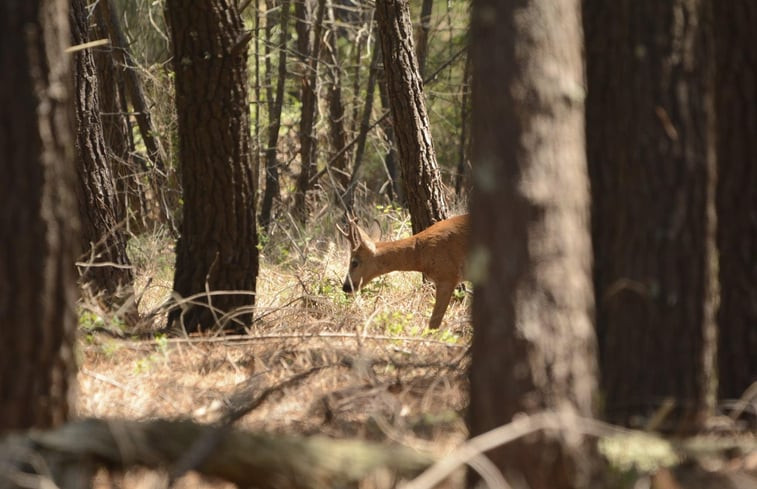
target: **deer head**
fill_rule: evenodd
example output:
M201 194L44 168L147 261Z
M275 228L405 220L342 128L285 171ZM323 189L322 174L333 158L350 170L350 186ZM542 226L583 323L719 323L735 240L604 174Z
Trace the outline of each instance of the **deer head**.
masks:
M358 226L354 219L350 219L349 226L349 232L345 233L351 245L351 251L348 271L343 284L343 291L347 293L351 293L359 289L363 285L379 274L375 261L376 249L375 243L363 229Z

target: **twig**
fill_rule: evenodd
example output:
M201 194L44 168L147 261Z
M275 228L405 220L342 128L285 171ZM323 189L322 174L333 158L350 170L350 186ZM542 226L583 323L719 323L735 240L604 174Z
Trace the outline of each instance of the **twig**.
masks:
M355 339L355 333L320 332L303 334L299 333L290 333L255 335L232 335L220 337L202 337L168 338L164 341L169 344L200 344L224 342L232 343L236 345L244 345L260 341L273 340L294 339L303 340L335 338ZM431 344L452 348L468 348L468 344L452 344L439 340L406 336L373 335L361 334L359 339L363 340L386 341L400 341ZM134 346L142 346L150 340L125 341L120 345L125 347Z
M194 442L176 463L171 473L170 479L174 481L186 473L201 466L229 433L234 423L258 407L272 394L282 390L321 370L335 365L331 364L314 367L294 375L283 381L268 387L240 407L232 410L225 415L215 430L211 430L201 437L197 438Z

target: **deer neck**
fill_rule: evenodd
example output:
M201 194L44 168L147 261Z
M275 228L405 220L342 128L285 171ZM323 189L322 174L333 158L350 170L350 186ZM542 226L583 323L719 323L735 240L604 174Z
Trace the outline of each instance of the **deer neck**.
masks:
M376 244L376 259L382 274L394 271L421 271L420 266L420 254L417 245L417 240L413 237L389 242L381 242Z

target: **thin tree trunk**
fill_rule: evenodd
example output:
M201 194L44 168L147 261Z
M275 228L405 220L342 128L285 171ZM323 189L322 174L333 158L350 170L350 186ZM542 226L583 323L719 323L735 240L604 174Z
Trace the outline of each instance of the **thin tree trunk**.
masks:
M595 340L592 324L591 253L588 216L589 197L583 134L582 38L579 0L534 0L520 1L476 0L472 12L473 114L475 188L472 209L472 252L474 283L472 365L470 371L471 395L468 417L472 437L511 421L518 414L549 410L565 415L592 416L596 385ZM493 450L487 454L514 487L538 489L584 488L592 486L597 461L587 437L542 433Z
M354 204L354 192L360 168L362 164L367 136L370 126L370 120L373 110L373 103L378 70L378 66L380 61L380 44L376 43L373 49L369 74L366 90L366 98L364 104L360 125L354 159L353 170L347 188L344 199L347 209L351 210Z
M447 217L447 211L440 174L436 160L424 99L423 84L415 57L412 36L412 27L407 0L378 0L376 4L376 17L379 30L390 105L398 146L405 192L411 216L413 232L418 233L432 224Z
M342 151L346 144L345 119L345 110L342 98L341 84L342 82L338 40L338 30L335 20L333 2L328 3L329 29L325 37L326 49L329 57L328 78L328 101L330 134L333 154L329 162L337 187L334 191L336 195L342 195L348 187L350 176L348 171L349 151Z
M467 174L466 170L469 166L468 156L469 152L468 144L469 108L469 99L470 87L469 82L470 76L471 56L467 54L463 76L461 105L460 110L460 141L458 149L458 163L455 176L455 193L458 199L460 199L464 190L469 192Z
M279 178L277 154L277 149L281 119L281 115L287 71L286 65L287 59L287 45L289 38L288 28L290 4L289 0L283 0L281 7L280 22L280 32L278 70L275 98L268 88L267 99L269 103L269 110L268 139L265 151L266 177L266 186L261 206L260 221L262 227L267 230L271 220L273 202L280 198ZM271 73L269 46L271 42L266 42L266 72ZM270 88L270 82L265 85ZM268 26L266 35L269 36Z
M253 46L254 68L254 90L253 94L254 98L253 140L253 152L252 161L254 172L253 177L257 188L260 188L261 150L260 115L260 107L262 103L260 77L260 2L256 1L254 7Z
M123 68L128 96L134 108L136 118L140 132L148 152L148 156L158 170L165 176L166 170L166 154L159 140L156 136L157 132L153 124L148 106L138 75L134 69L135 63L131 56L128 46L128 42L122 30L118 16L112 0L98 0L97 6L106 22L112 44L115 48L113 51L119 63Z
M315 123L317 100L317 92L318 74L321 43L321 35L325 10L325 0L319 0L317 15L313 29L313 44L309 50L309 54L305 77L303 81L302 94L302 113L300 123L300 151L301 169L297 179L294 199L293 214L301 222L305 222L307 218L307 195L316 162L317 139L315 132Z
M113 49L113 53L117 62L122 68L122 74L128 98L133 108L136 121L150 161L154 165L154 169L148 172L151 185L161 219L176 233L177 229L171 209L177 207L177 200L166 193L169 176L166 162L168 157L157 135L158 133L152 121L150 110L135 68L136 64L131 56L128 42L121 26L113 0L98 0L97 7L106 24Z
M429 36L431 25L431 17L433 9L433 0L423 0L421 8L419 28L418 29L416 55L418 61L419 71L422 80L425 75L425 70L428 48Z
M116 198L119 214L126 216L125 226L127 233L138 233L148 229L147 221L149 214L144 188L139 177L140 170L133 156L136 152L132 132L127 101L125 84L120 70L116 65L112 46L93 49L93 55L97 73L103 135L115 182ZM95 12L96 23L90 29L93 39L110 38L102 8L98 8ZM141 170L146 171L146 165Z
M22 429L55 427L68 419L76 368L74 349L76 327L74 258L79 233L75 191L74 155L73 92L70 59L63 49L71 44L68 2L61 0L6 0L0 3L0 157L0 240L3 250L0 256L0 391L0 433Z
M121 307L133 294L133 275L130 262L126 252L126 237L123 231L125 217L117 202L114 181L105 146L101 121L98 82L93 58L89 50L79 50L74 55L74 79L77 135L76 142L76 167L78 175L78 196L82 233L81 283L95 296L104 296L104 302L114 309ZM88 42L88 25L84 0L72 0L70 23L74 45ZM131 316L137 312L133 307L128 312Z
M390 187L393 191L394 196L393 200L405 205L406 203L403 180L401 173L398 168L398 160L397 141L395 136L394 125L391 118L385 118L381 125L385 138L385 142L388 148L384 157L384 162L390 181ZM380 78L378 82L380 99L382 108L385 111L392 112L389 103L389 98L387 93L386 74L382 64L379 74Z

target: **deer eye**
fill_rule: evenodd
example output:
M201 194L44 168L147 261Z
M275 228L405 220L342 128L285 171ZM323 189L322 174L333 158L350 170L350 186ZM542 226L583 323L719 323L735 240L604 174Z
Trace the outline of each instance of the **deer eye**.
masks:
M350 264L350 267L354 269L355 268L358 266L358 261L356 260L352 260Z

